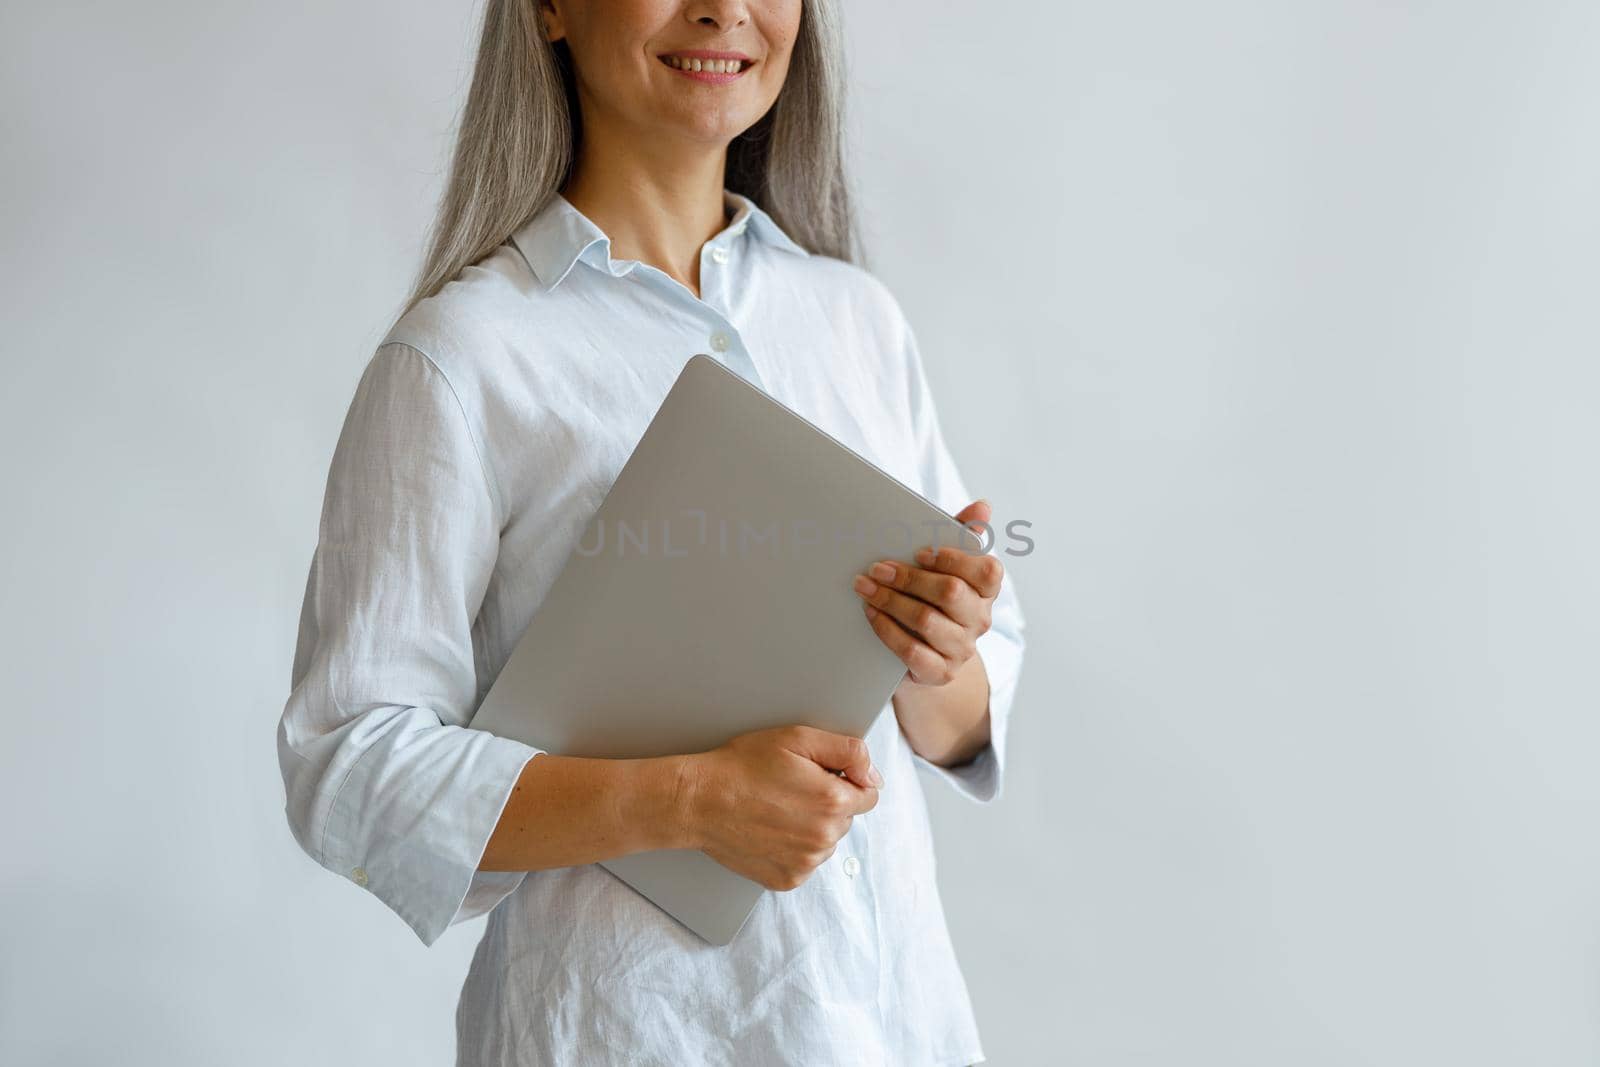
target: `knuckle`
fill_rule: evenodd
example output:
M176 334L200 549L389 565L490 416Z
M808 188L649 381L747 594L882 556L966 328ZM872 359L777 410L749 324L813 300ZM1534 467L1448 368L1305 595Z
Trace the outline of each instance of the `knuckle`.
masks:
M999 559L993 556L987 556L980 576L987 582L993 584L999 583L1004 577L1004 566Z
M803 840L805 851L809 853L813 853L827 850L836 844L838 837L833 830L833 822L831 819L828 823L820 824L807 834Z
M947 601L956 601L962 597L968 585L958 577L948 576L938 582L938 595Z
M839 809L834 813L833 818L847 818L856 808L860 794L865 787L856 785L852 782L845 785L841 779L843 787L841 791Z
M926 634L936 620L938 613L932 606L924 605L915 611L912 624L914 629Z

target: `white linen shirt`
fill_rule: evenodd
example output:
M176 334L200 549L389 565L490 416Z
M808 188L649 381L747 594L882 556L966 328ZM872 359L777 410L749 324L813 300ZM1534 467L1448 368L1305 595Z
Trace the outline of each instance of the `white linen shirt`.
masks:
M919 768L982 804L1000 795L1009 714L1023 656L1023 619L1009 574L978 647L990 679L991 742L971 764L944 770L914 754L888 703L865 739L885 780L876 809L856 818L833 856L792 892L767 892L730 946L710 946L597 864L532 872L477 872L476 867L523 765L541 750L467 725L679 372L693 353L707 352L952 514L972 500L947 449L913 333L890 291L863 268L803 249L749 198L725 191L731 221L700 250L701 297L648 263L612 259L607 235L559 194L500 247L400 318L363 369L333 454L302 611L291 688L276 736L292 833L312 859L382 900L429 946L451 925L489 913L457 1006L458 1067L550 1065L967 1065L984 1059L968 993L945 925Z

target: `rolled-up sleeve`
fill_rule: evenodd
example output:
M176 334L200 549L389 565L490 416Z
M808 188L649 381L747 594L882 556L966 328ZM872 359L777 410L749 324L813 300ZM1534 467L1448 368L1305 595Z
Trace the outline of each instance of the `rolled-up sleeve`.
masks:
M541 749L466 727L476 707L482 649L477 615L498 557L500 503L457 395L435 362L412 347L390 343L378 348L360 378L332 458L316 547L305 591L289 697L278 727L278 755L286 790L286 816L297 842L318 864L375 894L429 946L450 926L487 912L514 889L526 873L477 872L477 865L522 769Z
M975 641L989 680L990 741L973 760L956 767L944 768L912 752L915 763L954 786L962 795L982 804L998 799L1002 791L1007 749L1007 734L1024 655L1024 617L1009 567L1000 591L992 607L991 629ZM923 494L952 515L974 502L942 435L940 421L914 332L896 304L892 305L897 333L895 348L902 354L912 431Z

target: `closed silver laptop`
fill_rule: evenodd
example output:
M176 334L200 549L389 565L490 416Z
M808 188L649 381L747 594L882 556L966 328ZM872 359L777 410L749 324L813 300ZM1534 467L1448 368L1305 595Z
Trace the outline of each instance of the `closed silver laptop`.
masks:
M706 354L689 359L469 725L561 755L632 758L704 751L746 731L797 723L863 738L887 703L906 668L869 627L850 582L879 558L912 562L916 548L932 544L983 550L973 531ZM632 854L600 864L712 944L729 943L767 890L695 850L666 850Z

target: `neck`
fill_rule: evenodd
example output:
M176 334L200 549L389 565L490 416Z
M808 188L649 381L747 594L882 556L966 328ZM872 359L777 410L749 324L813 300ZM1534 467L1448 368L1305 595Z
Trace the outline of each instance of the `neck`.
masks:
M620 137L616 128L598 124L584 128L582 148L561 194L610 238L612 258L636 260L656 267L699 295L699 262L701 246L728 223L723 198L727 147L686 142L662 143L659 137L650 142L634 134Z

